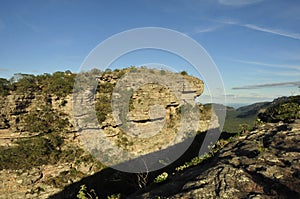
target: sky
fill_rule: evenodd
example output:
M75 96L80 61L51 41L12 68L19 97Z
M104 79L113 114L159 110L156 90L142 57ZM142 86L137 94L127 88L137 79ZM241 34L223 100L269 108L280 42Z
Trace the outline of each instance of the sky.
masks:
M300 1L296 0L147 0L108 1L78 0L50 0L46 1L32 0L23 1L9 0L0 0L0 77L9 78L15 73L27 73L38 74L69 70L78 72L82 63L90 52L99 44L112 36L121 32L136 28L151 27L159 27L174 30L184 34L196 41L206 50L218 69L223 80L227 103L252 103L262 101L268 101L281 96L300 95ZM128 53L111 64L111 68L126 67L133 65L139 66L148 63L159 63L167 65L178 71L185 70L195 76L200 76L188 62L169 53L156 50L147 49L143 51ZM210 99L210 93L206 91L199 99L205 101Z

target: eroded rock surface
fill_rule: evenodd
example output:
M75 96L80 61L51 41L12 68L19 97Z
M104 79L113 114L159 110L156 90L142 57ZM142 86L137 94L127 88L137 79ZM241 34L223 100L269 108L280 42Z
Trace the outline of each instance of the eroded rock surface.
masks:
M127 198L151 198L160 196L162 198L300 198L300 192L299 188L300 184L300 147L299 143L300 139L300 121L296 120L293 124L286 124L282 122L276 123L268 123L251 132L235 138L222 149L212 158L196 167L184 171L168 179L164 184L154 187L143 193L137 193Z
M161 149L160 144L164 146L176 132L173 128L180 123L180 109L184 102L183 99L192 101L203 92L203 81L193 77L164 73L164 78L171 80L174 75L179 81L173 87L180 96L173 95L171 89L161 84L145 84L135 91L130 99L130 112L127 119L139 128L144 126L146 130L151 128L153 132L162 131L159 138L153 137L151 142L141 139L138 146L120 127L120 123L114 119L111 111L103 112L101 122L96 118L90 119L90 114L87 107L95 108L95 100L103 105L99 110L107 109L111 106L110 96L113 88L128 69L124 69L117 72L104 73L95 82L100 85L100 90L86 89L79 103L86 106L80 106L75 112L72 106L72 102L77 99L70 94L59 97L51 93L31 92L17 93L13 91L8 95L0 98L0 143L2 154L13 154L9 162L13 167L2 164L0 172L0 198L46 198L60 191L66 186L75 182L102 169L103 165L91 157L84 147L80 136L86 127L93 127L101 129L105 136L119 146L140 153L145 153ZM26 156L35 145L36 141L45 143L47 150L40 144L36 150L45 150L45 153L35 159L30 159ZM199 131L205 131L211 118L210 113L206 112L199 123ZM18 149L22 150L24 160L15 160L14 154L18 154ZM18 162L26 163L27 168L23 168ZM62 127L58 121L68 121ZM159 74L163 72L153 70L153 74ZM81 120L73 120L73 116L83 119ZM38 129L32 131L31 127L35 127L39 125ZM189 82L190 86L184 85L184 81ZM187 97L180 98L181 94ZM43 163L33 164L40 161ZM141 75L139 81L143 80ZM162 115L165 119L161 120ZM45 160L48 156L49 161ZM74 128L79 126L83 128Z
M126 70L122 77L118 79L117 75L113 73L103 75L98 79L100 84L100 89L95 95L96 100L104 99L110 103L105 107L101 107L100 111L111 105L111 110L109 110L102 121L98 122L102 115L95 114L94 109L94 95L93 82L84 81L79 87L87 87L75 94L74 101L74 113L76 124L82 131L83 142L88 146L90 151L97 151L102 154L107 153L111 154L113 160L123 160L118 158L119 152L112 147L112 145L120 147L131 153L133 158L167 148L183 141L189 136L198 132L203 132L207 130L211 121L211 113L207 112L205 113L201 112L201 105L195 103L195 99L202 94L204 85L202 81L194 77L165 71L142 68L133 70ZM97 137L100 133L106 136L106 140ZM217 118L213 116L216 126L218 126Z

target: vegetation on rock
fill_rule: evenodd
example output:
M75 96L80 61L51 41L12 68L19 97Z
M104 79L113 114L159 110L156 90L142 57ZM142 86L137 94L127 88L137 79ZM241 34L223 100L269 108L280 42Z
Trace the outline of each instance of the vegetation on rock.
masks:
M186 153L170 166L153 173L128 174L109 169L98 163L81 149L78 144L77 133L70 118L70 95L73 90L76 75L68 71L41 75L19 74L9 80L0 78L0 98L1 102L0 123L0 129L17 131L22 138L12 139L8 145L0 144L0 170L25 170L29 172L32 168L40 168L51 165L63 165L65 166L54 175L43 178L43 184L60 189L91 174L94 167L104 173L100 183L102 187L109 187L109 191L101 193L101 190L88 191L86 186L81 186L81 189L71 190L80 198L95 198L99 195L108 198L116 198L125 197L137 190L151 190L151 187L164 186L183 175L192 180L187 171L197 172L192 169L215 163L219 160L226 172L238 179L241 171L236 171L237 165L243 169L242 176L246 178L253 173L253 178L248 180L249 186L254 186L252 179L261 180L272 183L269 168L277 169L272 167L272 160L265 155L272 157L278 152L276 160L280 169L290 165L290 169L295 173L291 174L297 176L299 171L295 169L293 159L284 162L279 150L299 150L295 143L297 130L293 131L295 135L287 133L291 127L282 125L277 128L273 123L270 130L266 122L292 122L300 118L300 96L296 96L278 99L271 103L260 103L237 109L231 109L227 107L228 112L225 125L225 131L237 133L227 135L216 143L211 152L200 157L197 156L201 142L205 133L199 131L193 143ZM147 84L135 91L129 102L129 111L133 112L132 121L144 126L151 119L134 117L140 113L134 109L141 109L142 117L149 115L148 107L158 104L165 108L168 115L166 123L167 128L175 128L180 119L180 114L185 111L199 109L202 121L210 121L212 112L211 105L199 105L191 107L181 104L169 94L168 88ZM102 129L106 128L111 140L115 139L118 146L128 149L135 146L135 141L118 128L118 125L112 124L111 119L112 108L111 107L112 93L117 81L129 70L139 73L137 67L128 69L102 72L95 69L91 71L79 74L98 83L93 97L97 117ZM297 194L292 185L278 177L274 182L279 181L287 187L279 190L288 193ZM209 178L200 186L206 190L214 188ZM211 167L212 176L222 174L222 169ZM142 151L147 149L148 145L141 138L140 143L145 144L135 148ZM156 73L168 77L168 71L156 71L152 70L152 74ZM288 145L284 145L284 136L293 136ZM272 195L276 190L267 185L265 186L272 191L265 194ZM159 195L155 192L153 196L161 195L170 196L173 194L160 192ZM252 159L256 160L255 170L251 170ZM185 78L189 78L186 71L180 72ZM166 142L163 136L154 141ZM270 136L263 134L260 128L268 132ZM153 146L160 150L169 150L157 147L158 142ZM116 187L122 187L115 192L111 191ZM38 188L39 192L44 192L45 188ZM234 183L228 182L229 186L235 187ZM243 192L235 192L244 197ZM223 186L224 182L218 184L225 189ZM259 189L260 193L264 193L263 189ZM87 178L82 181L87 183ZM181 193L176 193L179 198ZM78 189L79 183L75 183ZM162 95L167 93L166 98ZM260 183L257 187L262 188ZM155 92L159 94L150 95ZM144 98L150 100L145 102ZM237 143L242 141L243 145ZM209 189L207 185L212 185ZM198 92L202 92L200 88ZM237 173L229 173L233 171ZM221 176L219 180L225 176Z
M296 96L286 97L284 97L276 99L264 112L259 114L258 117L264 122L277 122L282 121L287 122L291 122L295 120L300 118L300 95Z
M27 113L28 114L22 115L21 119L24 120L24 129L22 130L34 133L41 132L45 133L54 132L65 131L70 124L68 120L67 115L64 113L53 110L50 106L45 105L31 110Z

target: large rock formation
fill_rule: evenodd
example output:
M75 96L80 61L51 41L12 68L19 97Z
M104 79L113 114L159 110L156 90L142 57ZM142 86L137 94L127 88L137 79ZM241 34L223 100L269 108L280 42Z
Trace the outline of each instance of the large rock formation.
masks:
M296 120L293 124L289 124L281 122L277 123L267 123L262 125L257 129L243 135L236 137L217 153L214 157L203 163L193 168L188 169L171 177L161 184L148 189L143 193L137 193L127 198L153 198L157 197L164 198L257 198L300 198L300 193L299 189L300 183L300 148L299 144L300 138L300 121Z
M59 191L65 186L79 180L82 176L90 175L104 167L98 163L85 151L79 138L85 128L91 126L86 106L82 106L82 109L75 111L72 106L72 100L77 99L70 95L59 96L55 94L43 91L45 85L40 83L37 90L20 92L11 91L9 95L0 98L0 134L1 160L7 161L1 165L0 178L1 182L0 191L0 198L45 198ZM132 69L126 69L118 71L107 72L99 76L91 76L100 86L95 94L93 89L86 89L81 102L96 108L96 127L101 129L102 133L119 146L143 155L170 146L165 144L175 135L180 124L182 108L187 101L193 105L195 98L203 93L203 82L195 77L187 76L161 71L152 70L151 75L162 76L164 80L178 80L172 87L165 86L164 82L143 84L135 89L129 99L128 113L125 120L113 117L114 112L111 108L111 99L113 90L122 76ZM133 138L127 135L126 128L121 128L124 121L138 129L145 129L144 133L138 132L142 134L151 132L158 133L156 137L149 134L151 141ZM201 105L194 105L202 114L196 131L206 131L211 118L210 111L203 111ZM143 77L140 75L133 80L143 82ZM69 75L61 73L61 78Z
M74 112L75 122L82 131L83 138L86 142L90 151L100 151L97 153L110 153L113 158L113 149L108 147L110 141L114 145L126 150L135 155L143 155L157 151L171 146L183 141L192 134L206 131L211 121L211 114L201 112L201 105L195 103L195 98L202 94L204 85L202 81L194 77L169 72L160 70L153 70L144 68L138 69L135 68L130 70L120 71L116 73L108 73L98 78L100 84L98 90L95 95L96 99L95 108L100 107L98 112L94 112L94 94L93 81L89 82L86 77L78 80L77 88L85 88L74 95ZM106 142L97 137L99 131L108 138ZM214 127L219 125L216 119ZM105 107L102 100L106 101ZM116 160L119 154L115 154ZM95 134L95 138L90 136ZM106 112L102 113L103 110L107 110ZM119 75L121 72L123 76Z
M192 130L198 132L198 137L205 136L199 132L208 130L209 123L215 123L210 127L218 127L218 121L213 112L198 104L193 104L195 98L203 93L203 82L197 78L175 74L164 71L151 71L144 73L136 69L125 69L119 71L107 72L99 76L86 75L96 83L96 88L85 89L81 96L61 95L40 93L42 85L38 85L39 89L21 93L12 92L8 95L0 97L0 145L1 149L0 198L46 198L61 191L65 187L71 187L52 198L64 198L64 193L71 191L72 198L77 195L81 183L97 186L101 183L101 190L95 190L102 196L114 193L116 187L129 198L291 198L299 198L300 150L299 144L300 138L299 103L299 97L283 98L272 103L271 108L261 112L258 123L267 122L278 122L276 123L264 123L256 129L226 141L226 145L211 158L206 160L197 166L177 172L172 167L168 168L169 175L166 181L151 185L132 195L133 191L152 183L146 180L153 180L156 176L147 179L148 173L133 174L121 173L112 169L106 169L85 151L79 138L87 131L93 129L97 131L101 130L103 135L120 147L138 155L171 150L174 144L179 143L191 135L185 132ZM120 83L120 78L130 70L134 70L133 79L125 79L120 90L114 90ZM183 134L176 139L174 137L183 123L187 126ZM117 100L119 95L129 100L121 101L111 108L111 100ZM152 75L157 78L144 84L139 84ZM199 122L194 122L194 115L200 114ZM69 74L60 73L59 81ZM78 105L75 111L72 106L72 100ZM88 108L96 109L93 116ZM175 162L175 167L180 166L183 162ZM189 155L189 150L182 159L186 161L185 157ZM194 142L197 147L201 139ZM172 80L173 84L169 84L166 80ZM184 116L185 111L192 114ZM72 113L76 117L73 121ZM100 175L93 175L96 171ZM143 75L148 74L147 78Z

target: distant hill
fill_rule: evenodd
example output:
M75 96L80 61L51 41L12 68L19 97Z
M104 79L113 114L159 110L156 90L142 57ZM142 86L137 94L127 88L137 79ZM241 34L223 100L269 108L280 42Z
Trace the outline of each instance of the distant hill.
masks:
M222 106L227 109L225 122L223 129L224 132L233 133L237 133L246 127L250 129L254 127L258 114L266 109L271 103L272 102L258 102L260 103L255 103L250 105L244 106L237 109L231 107L220 105L218 106Z
M241 107L235 110L240 113L236 116L239 118L246 118L253 115L257 115L259 112L268 107L271 103L272 102L258 102L260 103L255 103L250 105Z
M252 129L255 125L257 119L263 122L279 122L277 121L291 122L295 120L300 118L300 95L296 96L286 97L281 97L276 99L272 102L260 102L245 106L235 109L235 108L218 104L217 107L226 109L226 116L225 123L223 128L223 132L232 133L236 133L240 132L243 128ZM206 104L205 107L210 107L212 104Z
M266 110L261 112L258 116L261 121L265 122L277 122L282 121L287 122L289 123L294 121L295 120L300 118L300 95L296 96L286 97L276 98L272 103L270 103Z

